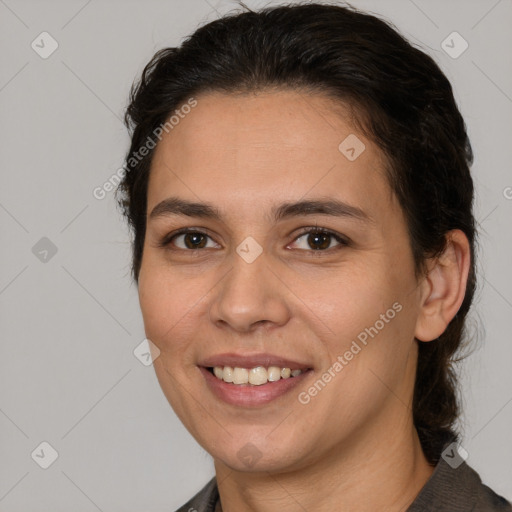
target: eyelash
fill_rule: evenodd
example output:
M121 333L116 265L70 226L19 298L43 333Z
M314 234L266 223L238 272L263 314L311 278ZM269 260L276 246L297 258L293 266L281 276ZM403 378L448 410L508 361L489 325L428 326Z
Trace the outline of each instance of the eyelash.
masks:
M309 250L299 249L300 251L307 252L314 254L330 252L333 250L339 249L345 246L349 246L350 242L347 238L343 237L337 233L324 228L320 228L316 226L314 227L309 227L303 228L293 241L293 243L305 235L314 234L331 236L339 245L331 248L318 250L310 249ZM177 248L169 249L173 240L179 236L185 234L196 234L203 235L211 239L209 235L195 228L183 228L166 236L157 244L161 248L166 248L170 250L190 252L192 253L198 251L205 250L203 249L187 249Z

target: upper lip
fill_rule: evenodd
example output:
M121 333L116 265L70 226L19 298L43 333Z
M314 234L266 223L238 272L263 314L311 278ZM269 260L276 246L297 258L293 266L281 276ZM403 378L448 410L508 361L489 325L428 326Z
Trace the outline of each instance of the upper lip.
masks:
M298 369L306 369L311 367L311 365L299 361L295 361L279 356L266 353L262 353L249 355L244 355L232 353L224 353L211 356L206 358L199 363L199 366L208 367L213 367L217 366L221 367L226 366L252 369L259 366L267 368L271 366L275 366L283 368Z

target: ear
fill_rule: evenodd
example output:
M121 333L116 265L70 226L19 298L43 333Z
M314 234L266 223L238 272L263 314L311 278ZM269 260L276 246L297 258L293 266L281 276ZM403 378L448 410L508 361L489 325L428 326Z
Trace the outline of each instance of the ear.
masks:
M418 340L426 342L434 340L440 336L457 313L464 299L470 264L470 251L469 242L466 235L459 229L448 232L446 236L447 242L443 254L427 262L428 273L421 283L421 301L419 305L420 309L416 324L415 336Z

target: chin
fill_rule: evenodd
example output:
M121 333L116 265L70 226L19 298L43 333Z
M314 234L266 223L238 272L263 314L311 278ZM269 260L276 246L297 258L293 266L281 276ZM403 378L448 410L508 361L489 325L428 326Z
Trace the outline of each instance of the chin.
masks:
M223 446L217 440L202 445L214 459L216 463L220 463L234 471L243 472L253 472L278 473L299 468L303 459L303 454L297 451L298 446L304 447L303 442L295 441L289 438L285 441L281 439L271 441L267 438L247 435L235 439L230 437Z

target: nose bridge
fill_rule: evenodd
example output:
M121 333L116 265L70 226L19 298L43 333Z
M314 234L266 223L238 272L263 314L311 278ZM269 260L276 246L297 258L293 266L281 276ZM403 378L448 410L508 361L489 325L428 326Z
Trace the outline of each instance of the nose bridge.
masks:
M250 240L246 240L238 246L236 252L232 254L231 269L220 283L210 308L210 320L215 323L230 326L236 330L245 332L251 330L256 324L267 323L282 325L288 320L288 310L285 293L279 285L280 281L275 276L270 268L271 264L270 258Z

